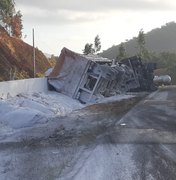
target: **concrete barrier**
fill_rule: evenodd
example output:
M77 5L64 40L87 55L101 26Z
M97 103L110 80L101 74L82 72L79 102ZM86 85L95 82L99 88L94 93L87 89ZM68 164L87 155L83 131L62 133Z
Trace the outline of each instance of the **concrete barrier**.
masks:
M8 98L10 96L15 96L20 93L25 93L42 92L47 92L48 90L47 78L34 78L32 79L26 79L20 80L8 81L0 82L0 98Z

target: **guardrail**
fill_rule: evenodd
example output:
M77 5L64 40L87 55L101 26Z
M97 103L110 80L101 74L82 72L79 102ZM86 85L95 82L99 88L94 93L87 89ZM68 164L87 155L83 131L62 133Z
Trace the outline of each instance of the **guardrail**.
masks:
M33 79L28 79L18 80L8 81L0 82L0 98L4 98L3 99L10 97L8 96L16 96L17 94L24 93L42 92L47 92L48 90L47 78L31 78Z

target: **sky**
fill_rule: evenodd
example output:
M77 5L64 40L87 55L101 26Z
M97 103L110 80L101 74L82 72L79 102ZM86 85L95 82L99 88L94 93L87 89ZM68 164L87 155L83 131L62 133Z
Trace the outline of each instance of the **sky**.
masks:
M117 45L130 39L137 36L141 28L146 33L167 23L172 21L176 21L176 1L172 0L49 0L15 0L16 6L16 10L20 10L23 16L23 40L32 45L32 30L34 27L35 33L35 46L45 53L59 55L62 48L66 47L76 52L81 53L86 43L94 43L94 39L96 35L99 35L102 47L101 51L105 50L115 45Z

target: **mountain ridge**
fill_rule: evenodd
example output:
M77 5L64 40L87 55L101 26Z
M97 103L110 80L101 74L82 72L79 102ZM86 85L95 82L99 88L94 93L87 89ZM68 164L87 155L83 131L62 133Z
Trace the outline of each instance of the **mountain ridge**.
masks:
M145 33L146 48L151 52L159 53L164 52L175 52L176 50L176 35L175 37L176 31L176 23L174 22L169 22L159 28L156 28L152 30L147 33ZM137 37L135 37L125 42L124 43L126 50L128 56L132 56L137 54L138 51L137 46L138 46L137 41ZM103 57L114 59L117 57L118 53L118 49L119 45L114 45L101 53L99 54Z

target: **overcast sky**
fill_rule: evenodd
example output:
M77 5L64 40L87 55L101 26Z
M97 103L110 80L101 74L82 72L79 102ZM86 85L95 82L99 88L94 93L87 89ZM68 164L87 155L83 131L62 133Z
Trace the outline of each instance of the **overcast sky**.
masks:
M160 27L168 22L174 21L176 22L176 0L15 0L16 4L16 10L20 10L23 15L23 23L24 27L22 35L27 37L23 40L32 45L32 29L35 28L35 43L37 47L45 53L59 55L62 48L66 47L76 52L82 53L85 43L93 43L95 36L98 34L101 40L102 46L101 50L105 50L113 45L115 45L137 36L140 29L143 29L145 33L155 28Z

